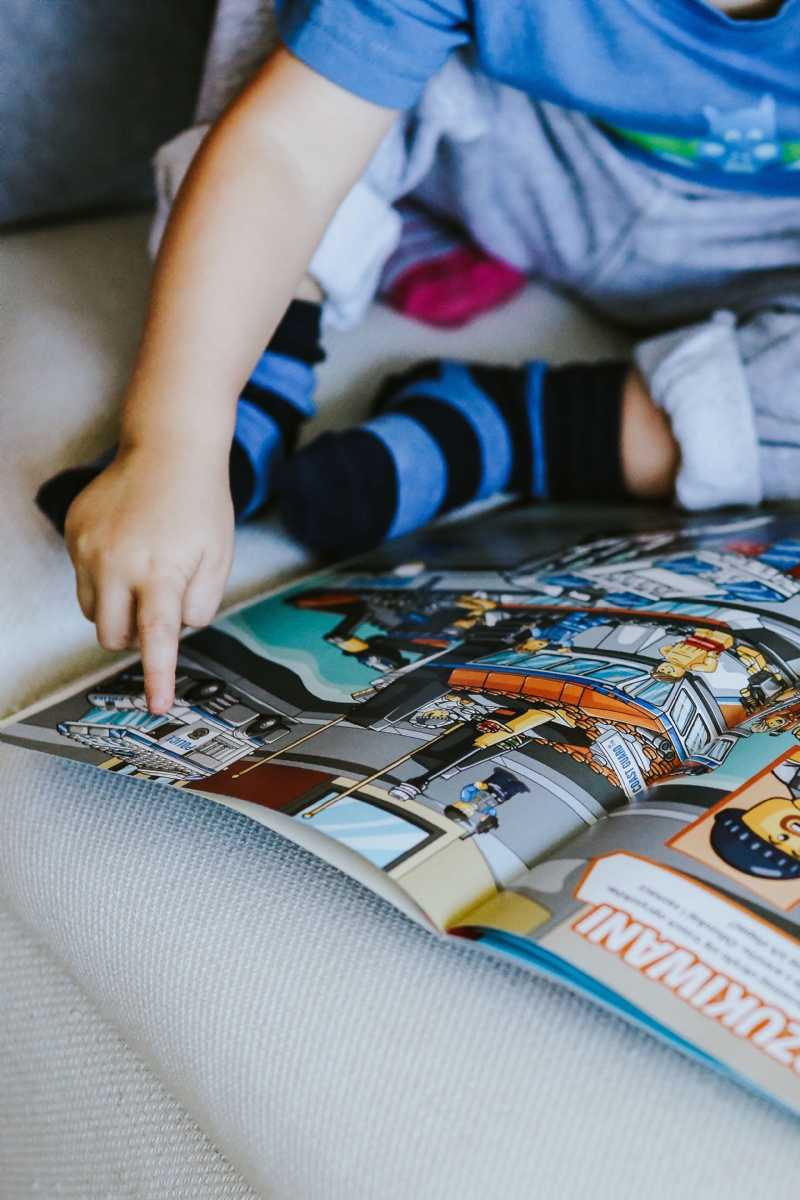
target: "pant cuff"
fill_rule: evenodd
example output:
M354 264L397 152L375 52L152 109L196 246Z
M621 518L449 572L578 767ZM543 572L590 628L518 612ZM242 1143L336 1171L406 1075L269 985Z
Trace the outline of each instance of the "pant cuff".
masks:
M676 498L683 507L693 510L759 503L763 495L759 464L759 450L751 398L736 339L734 314L720 310L707 322L644 341L637 346L634 357L650 388L651 395L671 420L672 430L680 448L681 461L676 482Z

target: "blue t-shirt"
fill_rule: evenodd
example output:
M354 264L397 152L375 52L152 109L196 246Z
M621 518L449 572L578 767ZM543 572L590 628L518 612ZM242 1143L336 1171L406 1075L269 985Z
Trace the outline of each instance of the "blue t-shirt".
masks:
M278 0L280 33L287 46L304 62L342 87L376 104L403 109L414 104L426 82L457 46L472 42L482 71L537 98L589 114L628 153L704 184L769 193L800 192L800 0L786 0L776 17L754 21L735 20L699 0Z

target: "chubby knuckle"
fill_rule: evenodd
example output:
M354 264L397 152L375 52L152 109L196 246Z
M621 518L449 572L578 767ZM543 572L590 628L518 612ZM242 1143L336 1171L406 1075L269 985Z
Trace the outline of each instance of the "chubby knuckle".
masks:
M114 544L99 539L92 533L88 531L80 531L71 539L70 548L72 555L93 571L95 575L100 576L105 574L113 576L119 574L122 563L118 548Z
M128 648L131 644L130 637L115 631L109 631L98 629L98 639L102 647L107 650L114 651L120 651Z
M92 540L85 530L76 524L71 524L68 517L65 527L65 541L70 554L75 561L87 562L93 555L93 549Z
M193 605L188 607L185 613L185 618L186 624L193 628L201 628L210 624L214 617L216 611L215 607L199 605Z

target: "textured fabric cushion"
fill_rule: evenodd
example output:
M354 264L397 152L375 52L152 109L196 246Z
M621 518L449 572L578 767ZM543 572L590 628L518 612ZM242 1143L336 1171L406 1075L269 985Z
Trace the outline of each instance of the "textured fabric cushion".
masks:
M196 798L17 750L6 750L0 784L0 885L5 904L43 943L259 1194L283 1200L467 1200L581 1197L604 1200L728 1197L743 1200L764 1194L766 1177L773 1200L796 1197L800 1147L795 1119L574 997L466 944L447 944L413 925L344 877L238 814ZM23 1033L26 1008L19 1005L4 1013L6 1039Z
M5 1200L19 1200L33 1196L66 1200L107 1200L111 1197L189 1197L205 1200L254 1200L255 1195L130 1047L126 1045L44 947L35 941L4 909L0 908L0 1012L0 1190Z

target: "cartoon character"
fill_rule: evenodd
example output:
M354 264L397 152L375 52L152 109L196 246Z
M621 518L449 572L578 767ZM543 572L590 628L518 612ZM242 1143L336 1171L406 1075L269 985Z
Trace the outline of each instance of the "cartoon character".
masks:
M692 634L678 642L661 647L660 653L666 661L654 667L651 672L653 678L665 682L676 682L688 672L714 673L717 669L723 654L729 651L747 671L745 685L740 690L741 701L746 711L752 711L757 707L773 700L785 687L785 681L780 672L769 666L763 654L752 646L736 644L732 635L718 630L696 628Z
M717 855L731 867L748 875L774 880L797 879L800 875L800 802L795 798L773 797L762 801L747 810L728 808L716 813L710 836L710 844Z
M354 636L334 642L344 655L355 657L357 661L370 668L384 672L394 671L408 664L409 660L403 655L391 639L378 634L365 640Z
M753 721L751 728L754 733L766 733L772 736L778 736L789 729L796 728L800 722L800 715L779 712L766 715Z
M455 629L465 631L485 621L488 625L493 623L492 615L498 606L496 602L483 595L477 593L473 595L463 595L455 602L457 607L466 611L467 615L454 621L453 625Z
M533 654L545 648L550 645L549 639L540 637L531 636L514 645L514 651L520 654ZM534 631L527 631L532 633Z
M480 715L479 710L474 699L455 693L449 693L444 698L434 705L423 709L412 716L409 723L422 729L434 731L444 729L458 721L467 721L475 718Z
M660 652L666 661L654 667L651 673L654 678L667 682L673 682L682 678L689 671L712 672L716 670L721 654L734 646L734 640L731 635L719 631L701 628L696 628L694 633L678 642L661 647Z
M528 787L509 771L502 768L496 768L488 779L475 782L462 787L459 800L445 808L444 815L462 824L467 830L469 836L488 832L498 827L497 808L515 795L529 791Z
M797 701L798 694L797 689L789 689L776 698L776 702L780 703L781 707L764 713L753 719L749 725L750 731L754 733L764 733L774 737L779 736L785 732L792 732L796 737L800 736L800 705Z
M703 112L709 125L709 133L697 144L698 159L717 166L725 172L753 174L781 159L781 148L776 136L776 106L773 96L766 93L756 105L736 110L723 111L711 105L704 106Z

